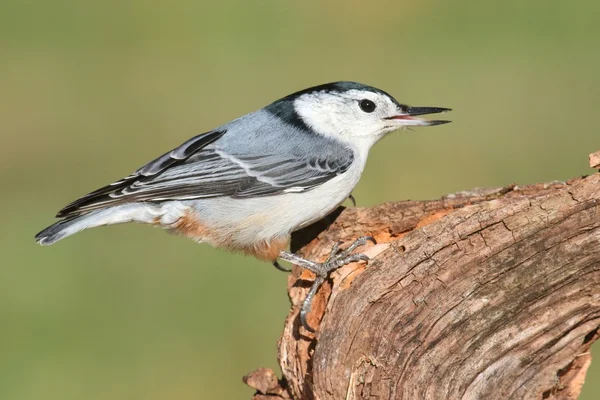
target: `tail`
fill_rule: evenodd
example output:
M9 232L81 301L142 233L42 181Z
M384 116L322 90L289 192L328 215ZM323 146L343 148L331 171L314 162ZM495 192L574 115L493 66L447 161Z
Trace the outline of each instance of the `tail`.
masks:
M136 222L154 223L162 214L160 206L136 203L138 204L127 204L93 211L77 216L61 220L57 222L38 233L35 237L36 242L42 245L47 246L51 245L60 240L86 229L106 225L111 225L135 221Z
M37 234L35 237L36 242L45 246L53 244L63 238L71 235L84 229L81 225L83 221L87 216L80 216L72 219L68 219L59 221L46 228ZM81 227L80 230L76 228Z

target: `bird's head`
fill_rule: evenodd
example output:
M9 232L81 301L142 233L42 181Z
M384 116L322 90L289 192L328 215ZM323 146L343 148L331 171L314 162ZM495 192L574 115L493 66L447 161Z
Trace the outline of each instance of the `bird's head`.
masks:
M451 121L442 120L428 120L417 117L423 115L451 111L447 108L429 107L413 107L400 103L387 93L379 89L366 85L354 82L335 82L310 88L290 95L270 105L267 109L285 120L299 127L303 125L320 134L330 136L357 145L365 145L369 147L389 132L407 127L440 125Z

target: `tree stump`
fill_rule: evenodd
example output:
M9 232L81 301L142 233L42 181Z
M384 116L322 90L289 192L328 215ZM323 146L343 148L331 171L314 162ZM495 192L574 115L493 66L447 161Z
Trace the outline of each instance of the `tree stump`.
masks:
M260 369L244 378L257 391L254 400L299 399L339 400L362 399L577 399L591 360L590 347L600 334L600 174L596 174L563 182L458 193L433 201L405 201L368 208L338 209L331 217L294 234L292 250L310 259L323 260L336 241L349 242L361 235L373 235L379 244L359 249L371 258L370 264L350 264L334 272L315 296L308 321L316 330L316 336L299 325L298 312L313 278L311 273L295 267L287 282L292 307L279 342L279 362L284 376L278 382L271 370ZM589 158L593 168L599 164L598 152Z

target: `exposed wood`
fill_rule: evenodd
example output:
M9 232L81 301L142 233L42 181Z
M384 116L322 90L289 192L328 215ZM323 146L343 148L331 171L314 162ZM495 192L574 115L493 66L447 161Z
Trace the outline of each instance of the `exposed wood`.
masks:
M589 159L590 167L593 168L600 168L600 151L599 151L589 155Z
M268 399L288 399L290 398L283 382L280 382L275 374L272 370L265 368L260 368L243 377L243 382L258 392L254 397L255 400Z
M464 192L433 201L407 201L366 208L339 209L332 217L295 234L292 245L309 259L324 259L333 243L340 240L348 242L361 235L373 235L380 244L363 249L372 259L369 265L352 264L335 271L315 297L308 323L317 329L316 336L300 327L297 313L312 280L311 273L295 268L287 281L292 306L279 345L279 360L284 376L279 388L261 392L255 399L514 399L577 399L591 360L589 348L599 335L600 317L600 173L567 182Z

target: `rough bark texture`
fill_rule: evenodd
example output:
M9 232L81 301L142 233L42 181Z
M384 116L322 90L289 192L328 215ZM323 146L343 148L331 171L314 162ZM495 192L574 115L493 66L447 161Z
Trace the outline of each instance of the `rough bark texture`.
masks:
M255 399L540 399L577 399L591 361L590 346L599 337L600 313L600 173L567 182L459 193L434 201L408 201L365 208L340 209L329 218L294 235L294 249L310 259L324 259L333 243L351 240L362 235L373 235L380 243L361 251L371 257L370 265L352 264L335 271L314 299L308 323L317 328L316 336L300 327L297 313L312 280L311 273L295 268L288 281L292 308L279 343L279 360L284 376L279 382L270 370L260 370L250 375L257 382Z

